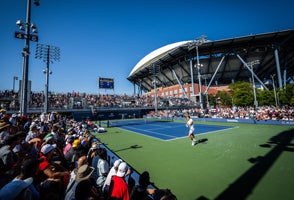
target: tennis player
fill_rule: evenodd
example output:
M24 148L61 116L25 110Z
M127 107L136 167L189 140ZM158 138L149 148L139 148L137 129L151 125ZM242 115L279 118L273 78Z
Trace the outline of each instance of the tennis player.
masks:
M186 115L186 122L187 120L186 125L186 127L189 127L189 131L188 136L192 142L192 146L194 146L196 144L196 140L194 134L194 128L193 119L189 116L191 115Z

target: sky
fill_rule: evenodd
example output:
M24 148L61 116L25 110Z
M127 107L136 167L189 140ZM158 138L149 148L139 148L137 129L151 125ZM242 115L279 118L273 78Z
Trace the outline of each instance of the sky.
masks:
M208 0L204 1L192 0L106 0L40 0L40 6L35 6L32 2L31 11L31 23L35 23L38 29L39 44L51 45L60 48L60 61L55 61L49 65L52 73L49 77L49 91L60 93L75 92L84 92L90 94L125 94L132 95L135 87L127 79L134 66L145 56L156 49L172 43L196 39L203 35L207 36L207 40L220 40L257 34L293 29L294 23L293 0L281 0L277 1L259 0L234 1L230 0ZM15 31L20 31L16 24L17 20L26 21L26 8L27 0L0 0L0 91L13 89L13 81L15 85L15 90L19 90L18 81L14 82L13 77L17 76L18 80L22 79L22 68L23 58L21 54L25 41L14 37ZM44 92L46 77L42 72L46 67L46 63L39 59L35 59L36 42L30 42L29 73L29 79L32 83L31 90L35 92ZM98 89L98 77L114 78L114 90Z

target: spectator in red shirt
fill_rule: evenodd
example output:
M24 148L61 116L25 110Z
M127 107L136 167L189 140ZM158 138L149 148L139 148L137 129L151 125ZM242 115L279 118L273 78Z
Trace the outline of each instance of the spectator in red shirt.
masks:
M117 174L113 176L111 182L109 191L110 199L113 200L119 199L124 200L129 200L130 198L129 193L128 186L125 180L124 181L124 176L125 176L128 170L127 164L125 162L121 162L118 168Z

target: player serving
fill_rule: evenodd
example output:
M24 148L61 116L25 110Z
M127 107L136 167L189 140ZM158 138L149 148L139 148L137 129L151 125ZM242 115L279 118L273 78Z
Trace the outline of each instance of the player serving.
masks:
M186 119L187 123L186 121L186 127L189 127L189 131L188 136L192 142L192 146L193 146L197 143L196 142L194 134L194 128L193 119L188 115L187 114Z

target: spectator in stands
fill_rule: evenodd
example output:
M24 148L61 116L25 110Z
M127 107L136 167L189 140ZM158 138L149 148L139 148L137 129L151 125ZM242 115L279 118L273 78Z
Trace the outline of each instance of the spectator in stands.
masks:
M121 162L118 168L117 174L113 176L112 177L110 186L109 191L109 195L110 199L114 199L129 200L130 198L128 187L128 186L124 178L128 170L127 164L125 162Z
M65 200L71 200L75 198L75 195L76 189L79 183L84 180L88 180L92 183L94 183L95 182L91 180L91 174L92 174L94 169L86 164L84 164L78 168L75 176L75 180L71 182L70 183L67 188L66 192L65 193ZM79 193L78 197L80 197L81 196L79 192L78 195ZM86 162L86 159L85 160Z
M63 150L64 157L66 154L67 154L72 147L72 145L74 141L74 136L70 135L68 137L67 135L65 146Z
M12 114L10 118L9 117L9 121L13 126L16 125L17 115L16 114Z
M156 189L152 188L148 188L148 187L150 183L150 178L149 173L148 171L144 171L139 177L139 185L136 185L132 190L130 196L130 200L153 200L153 199L152 195L154 194Z
M58 129L58 125L57 124L53 124L52 128L51 129L51 133L53 136L55 142L57 142L58 136L58 132L57 134Z
M25 139L26 143L27 142L32 139L37 137L39 134L39 130L38 132L39 128L38 125L34 122L30 125L29 130L29 131Z
M177 197L173 194L172 194L170 190L167 189L167 191L166 189L164 195L159 199L161 200L177 200Z
M99 157L97 153L98 153L98 149L100 148L100 142L92 142L91 147L88 151L87 156L87 158L89 165L95 168L96 168ZM95 169L93 173L94 175L95 171ZM94 163L93 161L94 158Z
M29 143L22 143L21 148L22 146L22 150L23 152L21 153L27 154L31 156L38 156L40 152L42 143L42 140L38 137L36 138L34 138L29 141L27 142Z
M15 196L17 196L21 199L32 199L36 200L40 199L40 194L35 185L33 182L34 176L37 170L38 164L39 164L39 160L35 157L25 157L22 162L22 163L20 167L20 174L19 174L9 183L1 190L0 199L2 199L1 196L5 197L5 199L11 199ZM30 191L24 191L25 189Z
M75 164L75 166L77 162L80 157L84 155L86 156L87 154L86 150L84 148L81 144L81 142L77 137L72 144L73 150L74 151L71 159L71 162Z
M11 123L1 119L0 122L0 148L2 144L3 146L5 142L5 140L10 134L9 129L11 125Z
M98 189L100 193L102 192L102 188L103 186L109 171L109 165L107 161L107 153L105 149L104 148L100 148L98 149L98 153L99 159L97 165L97 173L98 177L96 181L96 184Z
M93 182L88 179L84 180L81 181L81 182L77 184L75 191L75 200L80 200L97 199L102 199L104 200L104 198L99 194L94 185Z
M40 128L39 133L41 137L43 137L48 134L49 130L48 124L46 122L42 121L40 123Z
M29 186L32 185L33 178L29 178L28 179L22 180L13 180L6 184L0 191L0 199L10 200L23 199L32 199L32 195L30 191L27 190L29 190Z
M0 119L6 114L6 110L4 109L0 109Z
M30 145L24 141L25 137L26 137L26 133L22 131L20 131L18 132L10 135L15 135L13 136L17 137L18 142L17 143L13 149L13 153L14 152L16 156L18 161L21 161L23 156L32 152L30 152L31 150L31 145Z
M74 154L73 141L74 143L74 136L70 135L69 135L66 140L66 142L65 146L63 150L63 154L67 164L70 167L68 168L73 168L75 167L75 163L73 158Z
M87 161L86 156L81 156L79 159L78 157L77 166L74 167L70 174L69 179L65 193L68 197L68 198L73 195L74 191L74 188L72 188L77 186L74 186L76 180L76 176L78 172L78 169L83 165L87 164Z
M16 154L13 152L13 148L19 143L18 136L19 135L9 135L5 138L4 143L4 144L0 149L0 188L11 180L14 176L16 171L16 167L18 166L18 162Z
M32 118L31 117L27 117L25 122L24 127L23 127L25 132L28 133L32 122Z
M107 194L109 191L110 184L111 182L112 176L116 175L118 168L119 164L123 161L120 159L119 159L115 160L115 161L106 178L105 182L102 188L102 192L105 194Z
M69 175L69 172L65 170L63 166L60 165L55 161L53 156L55 155L56 149L56 144L45 144L41 149L40 157L43 161L39 164L39 169L37 175L37 182L40 183L43 188L45 192L48 185L49 185L51 189L51 185L54 186L58 186L54 191L59 193L60 194L61 194L65 184L67 184L67 179Z

